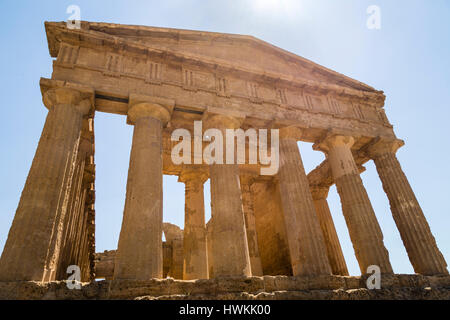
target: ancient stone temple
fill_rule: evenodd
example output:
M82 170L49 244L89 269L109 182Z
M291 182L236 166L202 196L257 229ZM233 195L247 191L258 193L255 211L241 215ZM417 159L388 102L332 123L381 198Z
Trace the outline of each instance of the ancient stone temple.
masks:
M67 268L74 265L79 267L84 289L71 294L86 298L95 289L97 298L155 296L193 291L210 295L222 292L279 292L322 289L332 290L365 288L364 277L372 265L380 268L383 288L431 287L441 296L450 283L446 264L420 206L396 156L396 151L405 144L397 138L385 114L383 92L250 36L104 23L82 22L80 28L69 27L65 22L49 22L45 24L50 56L54 58L51 79L41 78L40 83L44 105L49 111L0 261L0 297L41 297L53 289L47 284L68 278ZM95 161L94 124L97 111L123 115L124 123L134 127L123 218L117 250L95 253ZM267 164L262 162L206 163L194 151L187 155L192 164L173 162L172 152L177 143L171 136L176 129L185 129L204 146L203 131L214 127L225 135L226 129L276 129L279 135L279 167L271 174L260 174ZM401 237L416 275L394 275L382 233L360 175L367 161L374 161ZM346 222L362 277L349 277L346 263L327 202L328 191L335 183ZM185 186L185 223L183 229L163 222L163 174L176 176ZM305 172L297 141L313 143L313 149L326 154L326 160L309 173ZM6 289L20 282L41 286L41 291L14 296ZM205 221L203 184L210 179L212 220ZM122 289L133 281L146 284L127 296ZM168 284L157 293L152 285L161 281ZM200 135L194 131L195 121L203 124ZM111 282L107 296L101 284ZM245 140L246 155L252 147L249 140ZM114 286L123 286L111 296Z

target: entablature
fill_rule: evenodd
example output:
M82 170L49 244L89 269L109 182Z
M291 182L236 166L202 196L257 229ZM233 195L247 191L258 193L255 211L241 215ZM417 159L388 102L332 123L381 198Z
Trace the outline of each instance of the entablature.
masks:
M277 87L291 91L301 91L305 94L334 95L344 100L349 99L362 105L369 105L379 108L383 108L385 97L382 91L370 90L368 86L364 87L358 87L363 89L356 89L347 84L349 78L342 75L336 81L337 76L330 76L330 81L320 81L303 78L301 74L295 76L261 70L248 64L244 65L217 58L196 54L190 54L173 51L169 49L160 49L147 46L141 42L86 29L74 30L65 28L65 24L59 23L47 23L47 33L51 55L57 57L61 52L61 46L67 45L89 49L103 53L108 52L109 56L114 54L125 57L121 63L123 69L122 73L126 74L130 71L131 75L138 76L147 75L152 72L148 70L154 62L168 65L175 64L195 73L189 78L200 87L203 79L210 87L215 87L214 78L224 78L224 75L241 79L261 87L261 96L255 99L268 99L263 96L265 84L272 88ZM147 67L138 69L142 72L136 72L136 69L127 69L127 60L138 61ZM274 100L284 103L289 102L289 96L278 95L279 91L275 90ZM324 68L311 63L312 73L323 75L325 73ZM360 82L352 79L354 87ZM209 79L202 72L208 74L213 79ZM242 86L237 87L247 89L248 85Z

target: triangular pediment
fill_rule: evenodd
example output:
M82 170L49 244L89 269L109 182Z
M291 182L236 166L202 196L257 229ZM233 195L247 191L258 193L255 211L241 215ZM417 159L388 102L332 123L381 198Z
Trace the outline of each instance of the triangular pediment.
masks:
M89 33L111 37L132 43L136 43L157 50L175 52L194 59L207 59L214 62L218 65L226 64L242 70L251 70L260 74L269 74L273 77L279 75L280 78L331 84L368 92L377 92L372 87L324 67L252 36L166 28L113 24L109 23L82 22L82 30ZM55 57L58 44L54 30L65 26L65 22L51 22L46 24L48 41L51 55Z

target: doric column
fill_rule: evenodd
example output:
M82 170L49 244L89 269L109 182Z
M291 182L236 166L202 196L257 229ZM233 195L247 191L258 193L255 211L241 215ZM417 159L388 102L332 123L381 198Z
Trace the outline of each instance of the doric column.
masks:
M54 88L43 88L44 94L44 103L49 110L39 143L20 200L0 261L0 281L16 281L23 280L50 281L55 279L61 247L63 224L67 210L72 180L76 165L77 154L83 119L92 109L92 91L88 89L80 91L69 87L58 87L55 83L50 81Z
M309 189L309 185L297 144L297 138L301 133L297 128L284 128L280 130L280 165L278 173L281 197L292 267L294 276L301 275L312 275L331 274L331 270L328 259L323 237L315 210L312 197Z
M172 102L145 96L131 95L128 113L128 123L133 124L134 128L128 175L126 196L123 220L119 239L117 252L115 260L114 279L137 279L144 280L162 277L162 175L162 128L169 122L173 106Z
M237 164L219 164L215 163L210 165L211 202L213 229L212 238L212 253L214 264L214 277L229 276L251 276L251 272L248 249L242 204L239 177L239 169ZM204 127L219 129L225 139L225 130L239 128L242 120L224 115L212 114L205 114Z
M333 274L336 275L348 276L348 272L345 260L339 240L331 214L328 204L327 199L329 187L325 187L313 186L311 190L317 215L324 239L329 261Z
M404 142L400 140L377 139L375 143L371 144L367 149L368 156L372 158L375 164L385 192L389 200L392 214L406 249L410 260L416 273L425 275L448 274L446 261L438 248L429 226L420 206L395 154L398 148L402 146Z
M248 176L241 176L240 180L241 184L241 188L243 208L244 214L248 245L249 251L249 255L251 267L251 272L253 276L262 276L263 272L262 267L258 244L256 229L253 201L252 197L251 186L253 182L253 178Z
M208 177L207 173L199 168L192 167L183 169L179 177L179 181L185 183L185 221L183 243L183 255L184 259L183 266L183 280L204 279L208 279L208 274L207 251L204 200L204 193L203 186Z
M351 147L355 141L352 136L332 135L326 137L320 144L316 144L314 148L326 152L327 156L342 204L342 209L360 268L361 271L364 275L370 265L376 265L380 267L382 273L392 273L392 268L389 259L389 255L383 243L383 235L368 196L361 179L351 151Z

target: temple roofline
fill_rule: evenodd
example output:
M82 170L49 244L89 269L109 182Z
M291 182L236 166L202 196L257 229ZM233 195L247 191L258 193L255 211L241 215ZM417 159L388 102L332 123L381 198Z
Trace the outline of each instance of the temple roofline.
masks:
M81 31L113 36L123 39L128 36L143 37L158 33L168 35L175 39L185 39L197 41L213 41L220 38L235 41L241 41L260 48L271 51L276 54L280 54L289 59L301 64L302 66L334 79L338 83L358 91L362 91L384 96L383 91L377 90L366 84L320 65L314 62L283 49L250 35L244 35L191 30L182 29L153 27L93 22L81 21ZM66 22L47 22L45 24L50 55L53 57L57 56L60 39L52 33L57 27L65 27ZM70 32L79 31L66 29ZM129 31L136 32L133 34Z

